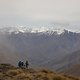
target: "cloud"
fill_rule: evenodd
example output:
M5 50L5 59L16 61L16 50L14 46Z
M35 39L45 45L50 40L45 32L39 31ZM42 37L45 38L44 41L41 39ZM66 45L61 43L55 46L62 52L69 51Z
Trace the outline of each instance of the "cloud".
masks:
M48 21L80 21L80 0L0 0L0 19L1 17L0 22L2 18L4 22L6 22L5 19L6 18L11 21L12 20L13 22L16 18L18 22L19 19L23 19L20 21L24 20L22 21L28 21L26 20L33 21L42 21L40 20ZM12 18L14 17L15 19Z

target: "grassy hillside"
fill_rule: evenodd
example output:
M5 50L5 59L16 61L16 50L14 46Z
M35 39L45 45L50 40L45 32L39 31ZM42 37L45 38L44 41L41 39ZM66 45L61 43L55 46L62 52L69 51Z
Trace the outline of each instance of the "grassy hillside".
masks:
M80 79L72 77L72 76L61 75L51 71L43 69L41 70L35 70L31 68L29 69L23 69L16 67L13 66L9 64L0 64L0 80L80 80Z

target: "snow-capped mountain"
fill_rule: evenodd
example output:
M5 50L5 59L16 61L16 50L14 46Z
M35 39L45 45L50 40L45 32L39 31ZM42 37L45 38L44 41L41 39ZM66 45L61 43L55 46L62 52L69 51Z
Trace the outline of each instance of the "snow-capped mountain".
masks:
M46 27L32 27L32 28L21 26L17 26L13 27L4 27L0 28L0 31L5 32L10 32L8 33L16 32L16 33L20 32L24 33L29 32L33 33L46 32L55 32L59 33L59 34L64 32L64 29L55 29L51 27L52 28L48 27L50 28Z
M9 34L13 33L18 34L19 32L24 33L42 33L47 34L45 33L50 34L51 34L55 33L59 35L63 33L65 33L65 31L66 31L70 32L71 31L63 28L59 28L49 27L33 27L29 28L31 27L21 26L15 26L13 27L0 27L0 32L3 33L9 33ZM80 32L75 32L78 33ZM72 32L74 32L73 30Z
M47 65L47 68L53 68L55 69L54 65L55 65L57 61L58 61L68 54L69 54L75 51L80 50L80 33L75 32L68 30L67 30L63 28L59 29L61 28L55 28L55 29L52 27L41 27L37 28L35 27L31 28L24 26L26 27L20 26L16 26L18 27L3 27L1 28L0 26L0 62L7 62L17 64L17 63L19 60L23 60L23 61L27 59L28 59L31 65L32 66L36 66L36 67L40 66L44 67L44 64L50 63L51 64ZM60 67L58 65L57 69L61 67L61 66L59 63Z

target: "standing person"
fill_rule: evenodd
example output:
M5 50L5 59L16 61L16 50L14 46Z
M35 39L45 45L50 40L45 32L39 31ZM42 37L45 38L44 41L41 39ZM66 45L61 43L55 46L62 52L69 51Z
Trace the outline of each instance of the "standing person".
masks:
M21 62L21 67L24 68L24 62Z
M25 64L25 65L27 69L29 64L27 60Z
M21 60L20 62L19 60L18 67L20 67L21 69L22 64Z

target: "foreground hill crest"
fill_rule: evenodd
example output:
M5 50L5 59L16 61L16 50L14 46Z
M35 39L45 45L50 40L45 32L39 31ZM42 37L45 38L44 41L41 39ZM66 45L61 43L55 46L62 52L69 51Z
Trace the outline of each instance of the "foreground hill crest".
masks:
M31 68L29 69L23 69L16 67L13 66L9 64L0 64L0 80L80 80L80 79L70 76L65 75L61 75L56 73L55 72L43 69L41 70L35 70Z

